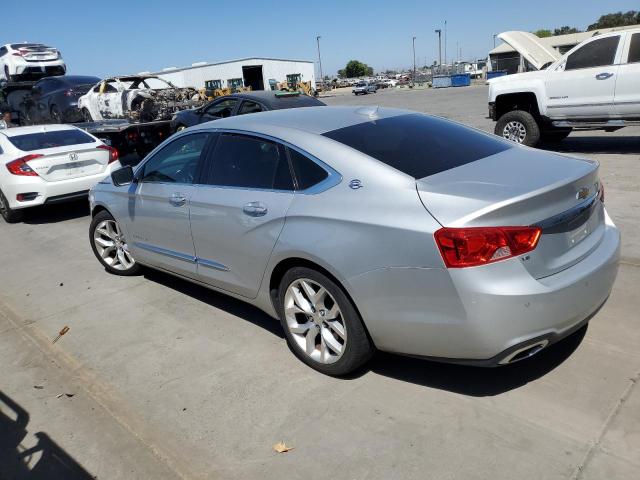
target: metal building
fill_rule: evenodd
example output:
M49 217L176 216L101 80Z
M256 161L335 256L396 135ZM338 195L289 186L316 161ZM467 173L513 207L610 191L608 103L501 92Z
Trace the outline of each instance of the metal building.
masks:
M215 63L199 62L183 68L170 67L154 73L179 87L188 87L213 89L222 88L235 88L241 86L250 87L254 90L266 90L275 89L275 84L281 82L296 83L300 81L305 82L311 81L313 89L315 87L314 62L310 61L263 58L256 57Z

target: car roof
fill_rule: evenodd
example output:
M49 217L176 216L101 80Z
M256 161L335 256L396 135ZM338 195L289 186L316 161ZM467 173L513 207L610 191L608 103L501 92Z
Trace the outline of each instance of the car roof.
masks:
M400 115L416 113L411 111L373 106L366 107L360 106L319 106L315 107L285 109L235 116L204 123L192 128L197 129L207 129L216 128L251 131L256 133L271 134L275 129L294 130L320 135L333 130L371 121Z
M95 84L101 80L97 77L86 75L61 75L59 76L53 76L45 77L40 79L35 83L39 83L48 80L54 79L65 83L80 79L85 79L87 84Z
M263 102L271 106L276 105L278 101L285 98L289 100L297 98L305 98L309 96L300 92L288 92L278 91L260 90L258 91L243 92L230 94L231 97L251 99Z
M16 127L0 130L5 136L9 137L27 134L38 133L43 133L55 131L72 130L79 130L75 126L63 124L50 124L48 125L42 125L30 126Z

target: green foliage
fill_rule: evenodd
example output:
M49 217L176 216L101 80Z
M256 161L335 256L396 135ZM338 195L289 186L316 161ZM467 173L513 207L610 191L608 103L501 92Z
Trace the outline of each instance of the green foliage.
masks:
M553 35L551 31L552 30L544 29L540 29L534 32L534 34L540 38L542 38L549 37Z
M348 78L352 78L365 76L373 74L373 68L357 60L350 60L342 71L344 76ZM341 71L339 71L339 76Z
M607 28L640 24L640 12L632 10L624 13L619 12L603 15L593 24L589 25L588 31Z
M570 34L582 32L580 30L574 27L564 26L554 29L553 36Z

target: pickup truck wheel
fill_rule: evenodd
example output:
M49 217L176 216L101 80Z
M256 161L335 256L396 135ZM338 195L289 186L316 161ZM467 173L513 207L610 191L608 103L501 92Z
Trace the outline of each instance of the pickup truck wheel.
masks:
M563 129L545 130L541 132L541 138L543 142L554 143L559 142L563 140L571 133L572 129Z
M497 135L512 141L529 146L535 146L540 140L541 135L539 126L534 117L528 112L520 110L513 110L503 115L497 122L494 132Z

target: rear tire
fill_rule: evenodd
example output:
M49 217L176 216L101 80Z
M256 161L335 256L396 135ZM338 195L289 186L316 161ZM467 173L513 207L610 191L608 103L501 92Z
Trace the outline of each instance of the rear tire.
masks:
M494 132L497 135L514 142L533 147L539 143L541 135L539 126L535 118L528 112L521 110L514 110L506 113L498 119Z
M52 105L50 109L50 117L52 121L52 123L58 124L63 123L62 118L62 114L58 107L56 105Z
M23 217L23 211L21 210L11 209L7 200L2 191L0 191L0 214L7 223L15 223L21 221Z
M286 272L280 283L278 294L278 311L287 342L295 355L307 365L324 374L339 376L353 372L366 363L376 350L366 331L359 314L340 286L320 272L304 267L295 267Z
M89 237L92 249L96 257L106 270L110 273L121 276L132 276L140 273L141 267L129 252L127 242L122 231L117 222L108 211L103 210L94 216L91 222L89 232Z

